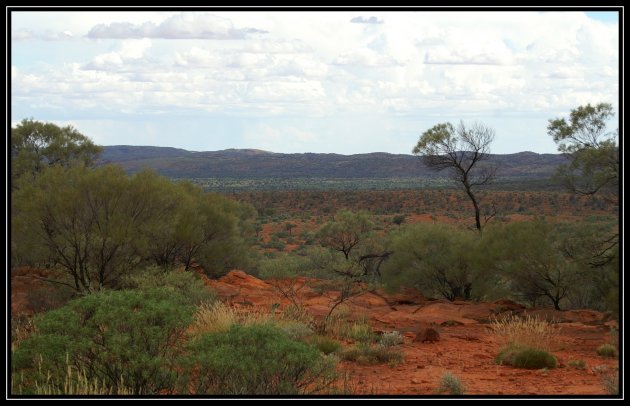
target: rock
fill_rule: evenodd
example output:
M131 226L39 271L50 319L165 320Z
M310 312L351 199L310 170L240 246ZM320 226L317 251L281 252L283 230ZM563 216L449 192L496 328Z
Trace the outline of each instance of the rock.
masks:
M422 327L415 337L413 342L419 342L423 343L428 342L432 343L440 340L440 335L437 329L438 327L436 323L431 323L431 325L426 327Z

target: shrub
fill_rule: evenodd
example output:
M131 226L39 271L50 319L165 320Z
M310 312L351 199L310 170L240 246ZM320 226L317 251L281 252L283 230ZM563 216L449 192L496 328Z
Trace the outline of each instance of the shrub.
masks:
M390 332L385 332L379 339L379 345L386 347L390 347L398 345L404 343L404 337L397 331Z
M501 351L497 357L496 362L502 365L510 365L517 368L532 369L555 368L556 364L556 360L554 356L545 351L533 348L506 347Z
M200 276L196 273L192 271L181 272L174 269L165 269L155 266L150 266L143 270L132 274L124 278L122 286L129 289L149 290L156 288L164 288L181 293L180 297L184 299L185 304L198 305L202 303L214 303L217 299L217 294L209 287L205 286Z
M185 361L187 371L194 371L195 377L192 381L195 394L254 395L259 394L300 394L320 390L331 383L335 378L334 359L322 356L315 348L305 343L293 340L283 331L269 324L247 326L233 325L228 331L204 335L190 344L190 352Z
M25 391L32 392L34 382L45 382L52 389L62 391L67 374L67 363L83 373L87 381L99 380L102 384L116 392L121 381L135 394L152 394L174 388L176 375L172 367L178 353L186 329L192 319L193 307L181 304L186 301L179 293L165 288L143 291L113 291L97 293L69 302L66 306L38 317L35 322L37 330L35 334L22 342L13 355L13 368L26 376Z
M606 358L613 358L617 357L617 352L616 347L610 344L604 344L600 346L599 346L596 351L599 356Z
M319 351L327 355L339 351L341 348L341 344L334 340L327 337L317 335L312 337L309 341L314 346L319 349Z
M573 367L577 369L582 369L582 370L586 368L586 362L583 360L569 360L567 364L571 367Z
M393 350L390 348L378 345L374 346L365 343L361 343L345 351L341 355L343 360L356 362L362 365L370 365L382 363L387 363L393 365L403 363L403 356L401 352Z
M304 324L299 322L287 322L280 325L281 330L285 332L292 339L301 341L314 334L314 332L311 328Z
M544 320L539 320L538 317L532 317L528 315L522 318L516 315L512 315L505 318L493 320L491 324L494 333L502 344L507 346L532 348L549 351L554 343L557 341L557 337L559 333L559 328L556 328L551 324Z
M253 311L239 312L235 309L221 302L216 302L211 304L204 303L204 304L197 306L194 316L194 320L191 329L194 334L212 333L228 331L232 325L239 324L247 325L271 323L273 318L270 314L263 311Z
M447 372L442 376L438 390L439 393L447 393L453 395L461 395L465 392L465 387L459 378L450 372Z
M375 342L376 336L369 325L366 321L359 320L351 324L349 330L347 334L348 338L356 341L362 343L366 343Z

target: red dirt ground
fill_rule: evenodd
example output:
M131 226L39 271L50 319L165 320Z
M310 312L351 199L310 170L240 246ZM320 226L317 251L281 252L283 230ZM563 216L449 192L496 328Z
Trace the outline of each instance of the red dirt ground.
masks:
M597 356L595 348L610 341L610 327L618 324L602 313L590 310L557 311L548 309L525 309L519 304L506 300L484 303L427 299L420 292L408 288L397 294L387 294L383 291L369 292L353 298L338 308L352 319L366 316L374 331L383 332L396 330L405 335L405 342L399 346L404 355L404 363L394 366L383 365L365 366L350 362L341 362L339 368L349 376L348 385L353 394L435 395L442 375L448 371L460 378L470 395L606 395L603 383L604 377L613 374L620 362L616 359L605 359ZM530 314L558 322L560 329L559 339L552 351L558 361L558 368L549 370L526 370L496 365L494 359L501 346L487 324L492 316L500 316L506 312ZM226 302L236 307L271 309L272 304L279 303L283 306L289 303L269 282L261 280L235 269L218 280L205 279L205 284L215 289ZM324 295L316 293L311 287L312 280L299 278L291 282L298 292L298 300L313 315L319 317L326 315L337 292L328 292ZM29 277L26 269L12 275L12 314L30 314L26 292L39 282ZM440 341L433 343L412 342L420 326L429 322L454 324L440 327ZM586 369L578 369L567 364L572 360L584 360Z
M465 393L472 395L606 395L602 382L605 375L612 373L618 365L618 359L602 359L596 353L596 348L610 340L610 326L616 326L616 321L608 321L605 314L590 310L557 311L548 309L524 309L518 304L508 301L497 301L493 303L477 303L460 301L428 300L411 288L400 294L390 295L383 292L367 293L352 299L345 306L344 311L356 318L366 314L374 330L383 332L397 330L405 335L405 341L400 347L404 354L404 363L393 367L387 365L363 366L349 362L341 362L340 369L349 373L353 394L383 394L434 395L443 374L448 371L459 377L467 389ZM506 312L523 312L558 321L561 330L556 348L552 351L558 361L558 368L549 370L528 370L496 365L494 359L499 351L500 345L488 325L489 317ZM270 308L273 303L288 304L270 284L240 271L232 271L220 279L206 282L234 306ZM313 315L322 316L327 313L335 292L329 292L324 296L316 294L308 285L308 280L301 278L294 282L296 287L306 284L299 292L300 301ZM420 324L431 322L441 323L454 320L457 325L440 327L441 340L435 343L422 343L412 342ZM586 361L586 369L578 369L567 364L572 360Z

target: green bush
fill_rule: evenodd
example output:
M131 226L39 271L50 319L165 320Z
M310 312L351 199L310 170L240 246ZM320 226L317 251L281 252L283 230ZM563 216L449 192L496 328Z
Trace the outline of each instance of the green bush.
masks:
M229 331L204 335L190 344L190 351L185 361L186 370L194 371L193 388L195 394L256 395L301 394L318 390L330 384L335 378L334 359L321 356L317 349L305 343L293 340L284 332L273 325L262 324L249 326L233 325Z
M615 347L611 344L603 344L597 348L597 354L605 358L613 358L617 357L617 351Z
M397 331L393 331L389 332L384 332L379 339L379 345L386 347L390 347L398 345L404 343L404 337Z
M145 291L157 288L163 288L180 293L174 298L180 298L184 299L184 304L198 305L202 303L214 303L217 299L216 293L209 287L205 286L199 275L193 271L189 271L181 272L174 269L165 269L155 266L151 266L141 271L133 273L123 279L123 287L130 289L137 289Z
M362 365L371 365L384 363L393 364L399 364L403 362L403 356L401 352L393 350L390 348L379 345L370 345L363 343L361 343L341 353L342 360L356 362Z
M438 389L438 393L447 393L453 395L461 395L465 392L465 388L461 381L458 377L454 375L450 372L446 372L442 377L440 382L440 386Z
M326 337L317 335L312 337L309 341L310 343L319 349L319 351L327 355L339 351L341 348L341 344L333 339Z
M501 351L497 357L496 362L501 365L510 365L517 368L532 369L555 368L556 364L556 360L554 356L543 350L530 348L514 347L506 347Z
M569 360L567 364L571 367L573 367L577 369L585 369L586 367L586 362L583 360Z
M37 330L35 334L22 342L13 354L13 369L27 378L23 386L26 392L33 391L29 384L45 381L62 391L69 365L85 372L87 381L96 379L115 391L120 381L135 394L153 394L174 388L176 375L172 367L178 353L185 330L192 320L193 306L184 305L185 300L180 293L166 288L143 291L110 291L92 294L72 301L62 308L46 313L35 320Z
M351 339L361 343L368 343L376 341L376 334L372 330L370 326L365 322L359 320L359 321L352 323L349 329L348 334L348 338L352 338Z
M314 331L310 327L303 323L299 322L291 322L280 325L280 329L283 331L292 339L301 341L314 334Z

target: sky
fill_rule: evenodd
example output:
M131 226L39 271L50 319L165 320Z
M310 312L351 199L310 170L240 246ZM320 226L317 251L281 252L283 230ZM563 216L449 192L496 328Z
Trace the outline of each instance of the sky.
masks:
M549 118L566 117L573 108L589 103L610 102L618 112L619 88L619 29L617 12L539 11L513 12L482 11L452 12L355 10L319 12L235 11L187 12L61 12L23 11L11 13L11 92L12 126L25 118L72 126L100 145L147 145L177 147L195 151L210 151L231 148L251 148L286 153L318 152L347 154L377 152L410 153L422 133L438 123L479 122L496 130L492 153L536 152L553 154L558 150L546 130Z

